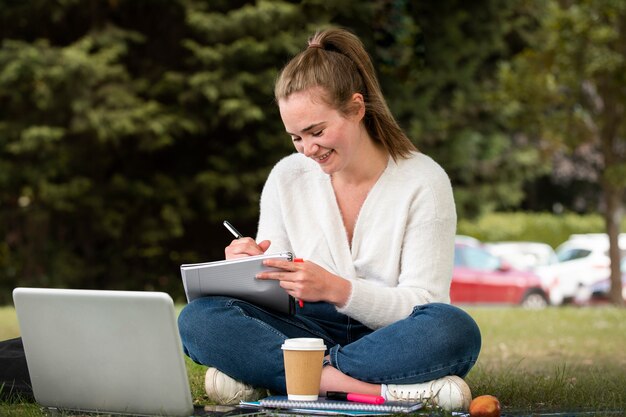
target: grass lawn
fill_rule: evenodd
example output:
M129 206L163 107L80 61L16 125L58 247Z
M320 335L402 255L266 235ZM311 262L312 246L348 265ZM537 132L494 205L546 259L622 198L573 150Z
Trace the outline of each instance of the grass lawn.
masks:
M626 310L607 307L585 308L550 308L542 310L527 310L516 308L466 307L467 311L476 319L483 333L483 347L478 363L466 378L474 396L485 394L495 395L501 400L504 413L526 415L547 412L606 411L621 410L626 416ZM204 368L188 361L188 369L195 404L206 404L208 400L203 393ZM0 312L0 340L20 335L14 313L11 307L1 307ZM42 416L35 404L0 404L0 416Z
M626 414L626 309L599 307L595 308L550 308L543 310L472 308L467 309L479 324L483 334L483 348L477 364L466 379L474 395L491 394L499 398L506 411L541 412L545 411L620 410Z

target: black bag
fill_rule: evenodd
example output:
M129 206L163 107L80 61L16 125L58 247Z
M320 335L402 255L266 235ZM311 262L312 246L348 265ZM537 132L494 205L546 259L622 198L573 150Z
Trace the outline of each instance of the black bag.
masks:
M0 401L34 401L29 373L22 341L21 337L0 342Z

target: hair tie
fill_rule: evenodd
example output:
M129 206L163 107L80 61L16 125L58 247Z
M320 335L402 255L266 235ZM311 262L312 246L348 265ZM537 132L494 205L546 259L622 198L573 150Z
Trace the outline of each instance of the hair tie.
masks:
M309 43L308 48L315 48L324 49L324 48L319 42L315 42L313 43Z

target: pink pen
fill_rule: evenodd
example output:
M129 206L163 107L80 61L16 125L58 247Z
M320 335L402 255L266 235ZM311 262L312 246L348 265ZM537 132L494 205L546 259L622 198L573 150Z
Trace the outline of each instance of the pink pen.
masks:
M334 391L328 391L326 395L328 399L336 400L357 402L361 403L374 404L378 405L384 403L385 401L384 397L376 395L372 395L355 393L350 393Z
M301 263L305 261L301 258L296 258L292 261ZM302 300L298 300L298 301L300 308L303 308L304 306L304 302Z

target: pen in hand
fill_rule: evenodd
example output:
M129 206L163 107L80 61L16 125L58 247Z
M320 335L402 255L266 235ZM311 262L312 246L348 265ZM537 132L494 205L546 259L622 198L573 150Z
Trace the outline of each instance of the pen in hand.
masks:
M239 239L244 236L231 224L226 219L224 222L223 220L223 225L231 232L236 239ZM304 303L302 300L298 300L298 301L300 308L304 308ZM304 260L300 258L296 258L295 260L294 258L294 262L304 262Z
M233 234L236 239L239 239L244 236L233 226L227 221L225 220L223 223L224 226Z
M299 299L297 300L300 307L301 308L305 307L304 306L304 304L303 300ZM292 261L295 262L303 262L305 261L301 258L296 258Z

